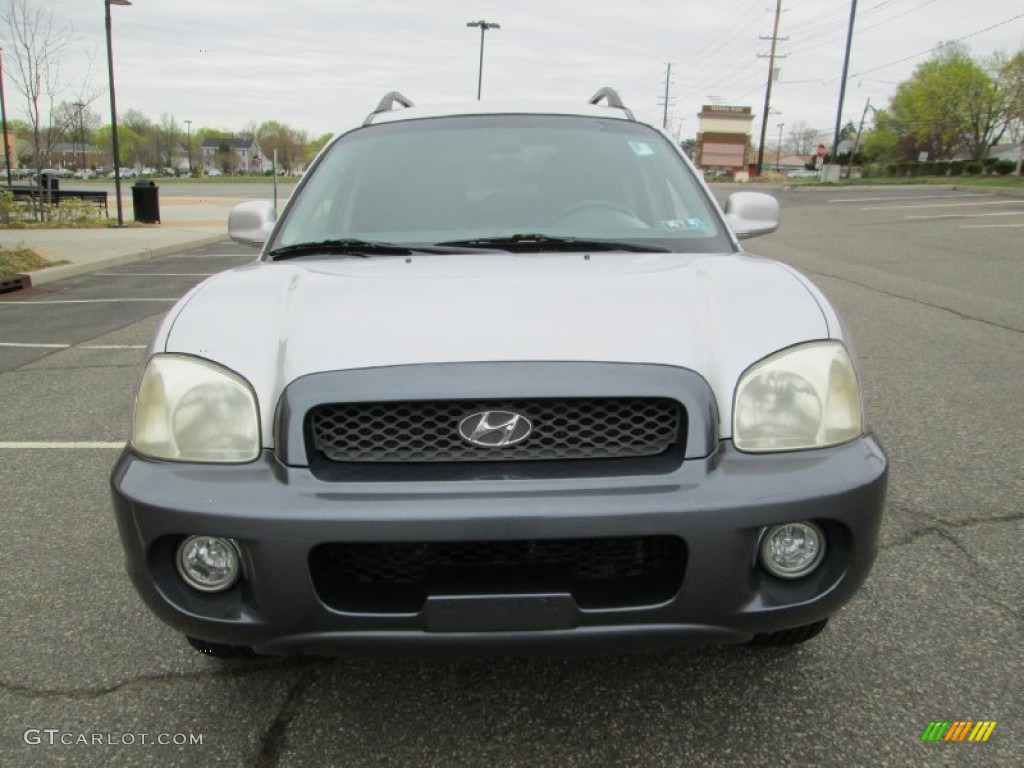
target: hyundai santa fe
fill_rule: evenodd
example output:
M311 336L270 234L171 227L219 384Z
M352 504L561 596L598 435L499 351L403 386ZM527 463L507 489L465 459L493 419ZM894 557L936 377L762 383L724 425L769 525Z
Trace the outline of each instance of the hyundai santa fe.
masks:
M863 583L876 555L888 459L867 425L856 363L844 324L820 290L795 269L744 251L740 241L776 230L780 207L770 195L740 190L720 209L688 159L666 133L635 118L614 91L603 88L588 103L480 103L422 108L392 92L363 123L337 135L319 154L280 215L271 203L248 201L232 211L228 228L233 239L262 247L256 262L208 278L177 303L158 328L138 388L131 439L112 472L113 503L132 581L152 611L202 651L216 655L564 651L616 652L689 643L795 644L813 638Z

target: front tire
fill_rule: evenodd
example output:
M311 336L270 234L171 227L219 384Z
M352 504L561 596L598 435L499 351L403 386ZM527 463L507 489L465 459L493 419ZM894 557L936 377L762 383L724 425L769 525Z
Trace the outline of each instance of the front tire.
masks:
M830 619L827 617L817 622L787 630L758 634L749 643L753 645L764 646L790 646L800 644L814 638L822 632Z

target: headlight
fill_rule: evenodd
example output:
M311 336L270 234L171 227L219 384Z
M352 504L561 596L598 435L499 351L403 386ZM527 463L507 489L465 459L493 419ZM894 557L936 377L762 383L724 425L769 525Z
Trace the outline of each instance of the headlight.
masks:
M193 462L247 462L256 459L261 447L256 396L246 380L221 366L199 358L181 355L156 355L150 359L142 377L136 402L132 445L137 452L154 458Z
M815 342L785 350L756 363L741 376L736 392L733 415L733 442L739 450L750 452L786 451L829 446L852 440L863 433L862 408L859 387L852 362L844 346L838 342Z

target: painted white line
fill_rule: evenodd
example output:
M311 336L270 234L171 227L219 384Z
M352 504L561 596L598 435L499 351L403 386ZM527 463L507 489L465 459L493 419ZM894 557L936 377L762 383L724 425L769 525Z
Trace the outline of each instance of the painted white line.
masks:
M1019 223L1015 224L984 224L962 225L958 229L992 228L1020 228L1024 227L1024 223Z
M92 275L101 276L141 276L145 277L160 276L172 276L176 277L181 276L211 276L218 273L143 273L121 272L97 272Z
M860 211L871 211L882 210L905 209L940 208L963 207L990 206L1005 205L1024 205L1024 201L1018 200L1010 200L1006 201L989 201L977 203L959 203L939 204L909 205L887 206L876 206L861 208Z
M995 196L994 192L988 193L975 193L959 195L926 195L904 196L859 198L837 199L828 200L827 203L845 203L878 202L908 200L939 199L976 198Z
M0 347L19 348L51 348L60 349L69 348L71 344L43 343L26 343L0 342Z
M147 345L80 345L75 348L95 350L113 350L126 349L130 350L139 349L146 349Z
M1024 215L1024 210L1020 211L1001 212L977 214L950 214L922 215L911 215L903 216L907 220L931 220L955 218L960 219L965 219L1010 216L1015 216Z
M36 300L6 301L0 302L0 306L24 306L47 305L72 304L111 303L152 302L176 302L179 298L119 298L117 299L62 300Z
M64 343L32 343L0 342L0 347L13 348L71 349L109 350L126 349L146 349L147 345L113 345L85 344L75 345Z
M249 254L241 253L178 253L163 257L170 259L230 259L245 258ZM254 262L259 251L254 250L251 257Z
M81 442L39 441L37 442L0 442L0 449L115 449L123 449L126 441L116 442Z

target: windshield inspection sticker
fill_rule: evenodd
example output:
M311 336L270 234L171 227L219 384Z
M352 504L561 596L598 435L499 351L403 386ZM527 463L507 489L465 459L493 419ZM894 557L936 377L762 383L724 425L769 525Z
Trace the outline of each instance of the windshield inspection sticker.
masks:
M628 143L636 155L642 157L650 156L654 154L654 151L646 142L630 141Z
M681 231L703 231L706 227L702 219L696 218L691 218L683 220L678 219L672 220L665 220L660 223L666 230L674 232Z

